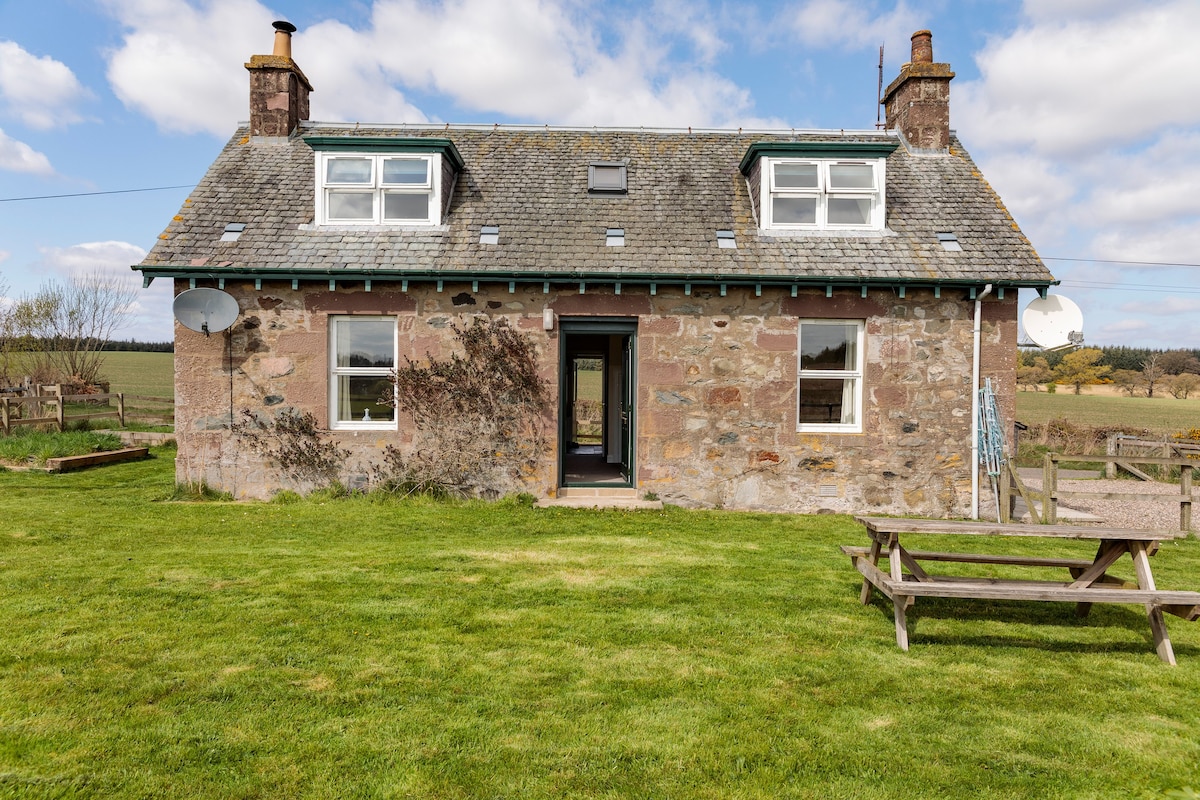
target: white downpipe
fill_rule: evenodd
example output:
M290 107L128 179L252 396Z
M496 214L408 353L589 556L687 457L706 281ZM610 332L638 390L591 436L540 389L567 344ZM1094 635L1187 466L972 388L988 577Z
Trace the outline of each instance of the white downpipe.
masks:
M981 346L981 310L982 300L991 293L993 286L989 282L976 297L974 308L973 349L971 405L971 472L972 478L971 519L975 520L979 519L979 397Z

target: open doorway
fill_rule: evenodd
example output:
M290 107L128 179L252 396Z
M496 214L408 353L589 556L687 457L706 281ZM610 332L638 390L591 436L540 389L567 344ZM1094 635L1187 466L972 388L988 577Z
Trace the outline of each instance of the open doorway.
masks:
M635 437L634 378L636 321L560 320L562 338L560 371L560 485L564 487L600 486L633 487Z

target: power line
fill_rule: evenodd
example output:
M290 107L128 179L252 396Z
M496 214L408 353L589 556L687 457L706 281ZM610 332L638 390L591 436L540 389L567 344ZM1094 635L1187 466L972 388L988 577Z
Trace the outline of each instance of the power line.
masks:
M1079 258L1057 257L1041 256L1043 261L1061 261L1091 263L1120 264L1154 266L1191 267L1200 267L1200 264L1190 263L1119 260L1096 259L1090 258Z
M6 198L0 198L0 202L8 202L53 199L130 193L160 191L184 188L192 188L194 184L183 185L130 189L52 195Z

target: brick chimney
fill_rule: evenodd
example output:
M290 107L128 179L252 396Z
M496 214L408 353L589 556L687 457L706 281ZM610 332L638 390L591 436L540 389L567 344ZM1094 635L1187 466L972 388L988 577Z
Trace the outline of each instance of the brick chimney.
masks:
M885 90L883 102L886 114L886 129L900 129L911 148L918 150L947 152L949 145L949 84L954 75L948 63L933 63L932 36L930 30L921 30L912 35L912 60L902 66L899 75Z
M285 21L276 21L273 55L253 55L245 67L250 71L250 121L251 135L258 137L288 137L298 126L300 121L309 119L309 95L313 88L291 56L291 35L297 27Z

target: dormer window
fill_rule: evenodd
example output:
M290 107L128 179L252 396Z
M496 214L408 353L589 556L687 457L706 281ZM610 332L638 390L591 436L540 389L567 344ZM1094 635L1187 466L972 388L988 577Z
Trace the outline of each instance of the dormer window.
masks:
M346 136L342 137L312 137L306 140L316 152L316 219L318 225L397 225L430 226L442 224L456 177L464 163L449 140Z
M321 159L322 177L323 223L404 224L430 225L439 223L438 155L397 156L371 155L323 155Z
M899 143L889 138L878 141L839 142L759 142L750 146L740 165L741 170L751 181L761 227L765 229L826 231L882 230L885 225L886 160Z
M883 219L882 159L853 161L778 159L767 159L764 177L763 206L764 227L825 229L846 228L881 228Z

